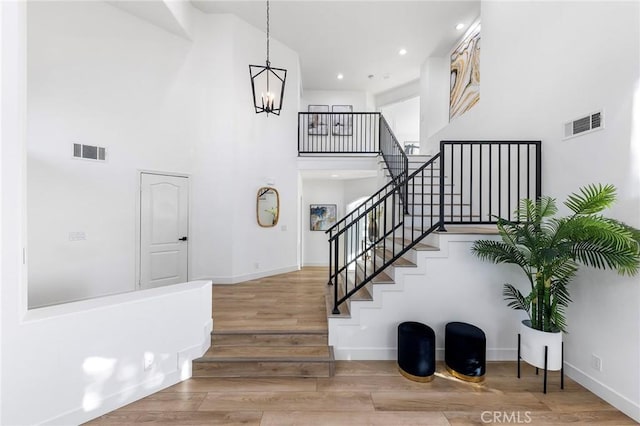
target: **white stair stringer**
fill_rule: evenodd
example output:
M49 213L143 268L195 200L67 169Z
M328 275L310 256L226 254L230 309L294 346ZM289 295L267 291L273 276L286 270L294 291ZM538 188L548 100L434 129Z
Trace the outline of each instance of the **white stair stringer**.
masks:
M372 301L351 301L349 317L328 318L329 334L329 345L334 346L335 358L339 360L394 360L397 354L397 325L404 321L416 321L424 323L434 329L436 336L436 359L444 359L444 330L447 322L460 321L471 323L481 328L487 336L487 360L515 360L517 351L517 333L519 320L524 318L523 314L507 308L502 297L502 285L508 282L526 289L527 283L518 269L482 261L473 256L470 250L474 240L481 239L498 239L498 235L433 233L422 241L440 248L438 251L412 251L410 258L415 259L416 267L389 267L385 272L394 280L394 284L372 285Z

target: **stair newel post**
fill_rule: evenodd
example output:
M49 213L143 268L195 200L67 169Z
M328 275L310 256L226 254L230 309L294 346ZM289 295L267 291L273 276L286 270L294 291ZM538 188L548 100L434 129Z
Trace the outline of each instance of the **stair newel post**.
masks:
M333 275L334 283L334 307L332 313L337 315L341 313L338 308L338 278L339 256L339 233L334 239L335 246L333 251L334 251L333 265L334 271Z
M333 255L333 247L332 243L333 235L333 231L329 229L329 274L328 285L333 285L333 267L332 263Z
M445 146L444 141L440 141L440 159L439 157L440 164L439 189L439 226L438 231L443 232L447 232L444 225L445 209L445 158Z

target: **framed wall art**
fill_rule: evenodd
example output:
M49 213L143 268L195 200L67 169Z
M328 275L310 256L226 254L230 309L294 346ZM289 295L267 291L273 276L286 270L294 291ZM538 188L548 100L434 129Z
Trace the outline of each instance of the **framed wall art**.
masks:
M337 217L337 208L336 204L310 204L310 231L325 231L332 227L336 223Z
M352 116L353 109L352 105L332 105L332 134L335 136L351 136L353 131L353 114Z
M308 135L324 136L328 135L328 120L329 114L318 114L321 113L329 113L329 105L309 105L308 108L309 115L308 122Z

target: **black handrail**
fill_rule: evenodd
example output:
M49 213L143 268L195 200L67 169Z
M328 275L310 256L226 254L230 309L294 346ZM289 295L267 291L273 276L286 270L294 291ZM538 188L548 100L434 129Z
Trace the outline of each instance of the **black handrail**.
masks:
M406 205L406 197L407 191L405 182L408 171L408 158L403 148L399 143L384 116L380 116L380 150L392 178L400 187L401 201Z

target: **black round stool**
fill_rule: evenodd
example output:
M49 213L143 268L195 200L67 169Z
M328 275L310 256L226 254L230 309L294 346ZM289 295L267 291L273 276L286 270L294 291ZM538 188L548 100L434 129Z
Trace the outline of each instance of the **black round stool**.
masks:
M484 332L479 328L473 325L462 322L451 322L446 325L445 332L445 362L447 370L455 377L466 381L475 382L479 382L483 381L486 370L486 337Z
M432 380L435 369L435 332L428 326L418 322L404 322L398 325L398 352L397 356L400 373L408 379L421 382L427 382Z

